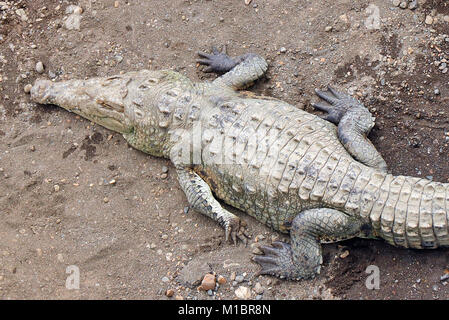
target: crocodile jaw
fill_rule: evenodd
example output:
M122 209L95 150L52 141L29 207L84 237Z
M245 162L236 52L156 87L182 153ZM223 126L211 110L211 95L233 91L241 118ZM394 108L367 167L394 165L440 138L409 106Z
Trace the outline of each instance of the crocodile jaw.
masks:
M42 104L52 104L57 105L69 111L77 114L85 118L109 129L121 133L131 132L132 128L125 114L124 105L112 103L110 101L106 102L91 94L89 89L81 86L77 87L65 82L55 82L40 79L35 82L30 92L32 101Z

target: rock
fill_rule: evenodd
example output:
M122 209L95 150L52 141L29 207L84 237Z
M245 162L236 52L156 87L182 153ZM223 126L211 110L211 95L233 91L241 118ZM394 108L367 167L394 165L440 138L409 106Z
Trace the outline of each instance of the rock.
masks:
M426 24L429 25L433 24L433 20L434 20L432 16L428 15L427 14L425 21Z
M60 186L58 185L54 185L54 190L55 192L59 192L60 188Z
M165 293L166 296L168 297L172 297L174 294L174 290L172 289L168 289Z
M404 9L407 8L408 3L406 1L402 1L400 4L400 8Z
M66 14L70 15L66 17L64 19L64 27L69 30L80 30L81 14L83 11L81 7L74 5L69 5L66 10Z
M207 291L209 290L213 290L215 287L215 275L209 273L204 276L204 277L199 288L201 290Z
M401 1L399 0L393 0L393 5L397 7L401 4Z
M28 18L24 10L25 9L19 8L21 9L17 9L15 12L20 18L23 21L27 21L28 19Z
M443 18L444 21L449 23L449 15L445 15Z
M253 0L244 0L245 5L249 5L252 1Z
M169 170L167 166L163 166L162 169L162 173L168 173Z
M184 300L183 296L179 295L176 295L175 300Z
M409 3L408 8L411 10L413 10L417 8L418 6L417 0L413 0Z
M436 95L439 95L440 93L440 91L437 87L434 91L435 96Z
M161 179L165 179L169 176L168 175L167 173L163 173L160 175Z
M230 281L234 281L236 278L236 273L234 272L232 272L230 277Z
M240 283L244 281L244 277L241 275L239 275L235 277L235 281L238 283Z
M346 250L344 252L340 254L340 258L343 259L347 257L348 255L349 257L349 252L350 251Z
M243 286L239 286L239 288L235 290L235 295L240 299L247 300L251 298L251 292L249 288Z
M221 285L225 284L227 282L226 278L220 275L217 277L217 282Z
M65 13L68 14L75 14L80 15L83 11L84 10L80 7L76 5L70 5L66 8Z
M31 84L28 84L24 86L24 92L26 93L30 93L32 86Z
M260 283L258 282L257 282L254 287L253 289L256 294L260 295L264 293L264 289Z
M325 27L325 32L331 32L333 28L332 26L329 26Z
M36 72L39 72L37 73L42 74L44 71L44 66L42 62L40 61L39 60L36 64L35 68Z
M64 263L64 259L62 254L60 252L58 255L57 253L57 258L58 262L62 263L63 261Z
M280 49L280 53L284 53L288 50L284 47L281 47Z
M165 276L161 279L163 281L161 282L167 283L165 282L169 282L169 278Z

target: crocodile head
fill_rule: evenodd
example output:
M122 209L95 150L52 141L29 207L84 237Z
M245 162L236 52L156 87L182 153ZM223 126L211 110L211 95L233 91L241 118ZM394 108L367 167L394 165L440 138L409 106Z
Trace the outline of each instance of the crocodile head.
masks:
M42 104L55 104L69 111L77 114L100 125L117 132L124 133L129 132L132 128L125 114L125 108L121 98L117 90L112 90L98 83L79 80L57 82L53 82L48 80L37 79L30 91L32 101Z

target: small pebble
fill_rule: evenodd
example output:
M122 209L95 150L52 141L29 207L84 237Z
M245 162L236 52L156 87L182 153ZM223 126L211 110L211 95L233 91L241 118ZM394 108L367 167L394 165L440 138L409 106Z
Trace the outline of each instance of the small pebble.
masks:
M400 8L404 9L407 8L407 4L408 5L406 1L402 1L400 4Z
M166 179L168 177L167 173L163 173L160 175L161 179Z
M40 61L39 60L36 64L35 68L36 72L39 72L37 73L42 74L44 71L44 66L42 62Z
M429 25L433 24L433 17L429 15L427 15L425 21L426 24Z
M168 173L169 170L167 166L163 166L162 169L162 173Z
M32 85L30 84L28 84L24 86L24 92L26 93L30 93L31 89L32 89Z
M199 288L201 290L207 291L209 290L213 290L215 287L215 275L211 274L206 274L203 279Z
M242 286L239 287L239 288L235 290L235 295L240 299L247 300L251 298L251 292L249 288Z
M440 91L437 87L434 91L435 96L436 95L439 95L440 93Z
M224 277L220 275L217 277L217 282L221 285L225 284L227 282L225 277Z
M399 0L393 0L393 5L397 7L401 4L401 1Z
M60 190L60 186L58 185L54 185L54 191L57 192Z
M258 282L257 282L254 287L253 289L256 294L260 295L264 293L264 289L260 283Z
M417 0L414 0L410 2L408 6L408 8L412 10L416 9L418 5Z
M166 296L168 297L172 297L174 294L174 290L172 289L168 289L165 293Z
M163 283L164 281L165 283L168 282L169 282L169 281L168 277L164 277L161 279Z
M281 47L280 50L281 53L285 53L287 50L285 47Z
M106 196L103 200L104 203L108 203L109 201L109 200Z
M238 283L240 283L244 281L244 277L242 275L238 275L237 277L236 275L235 281Z

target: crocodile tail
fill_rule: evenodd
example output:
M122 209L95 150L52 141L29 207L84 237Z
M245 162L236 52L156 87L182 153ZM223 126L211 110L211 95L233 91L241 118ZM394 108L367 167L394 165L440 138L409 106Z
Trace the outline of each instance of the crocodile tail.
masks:
M374 230L376 230L379 236L383 238L393 245L411 248L417 248L422 249L449 246L449 184L445 184L424 179L411 177L387 175L379 190L379 196L371 212L370 217Z

